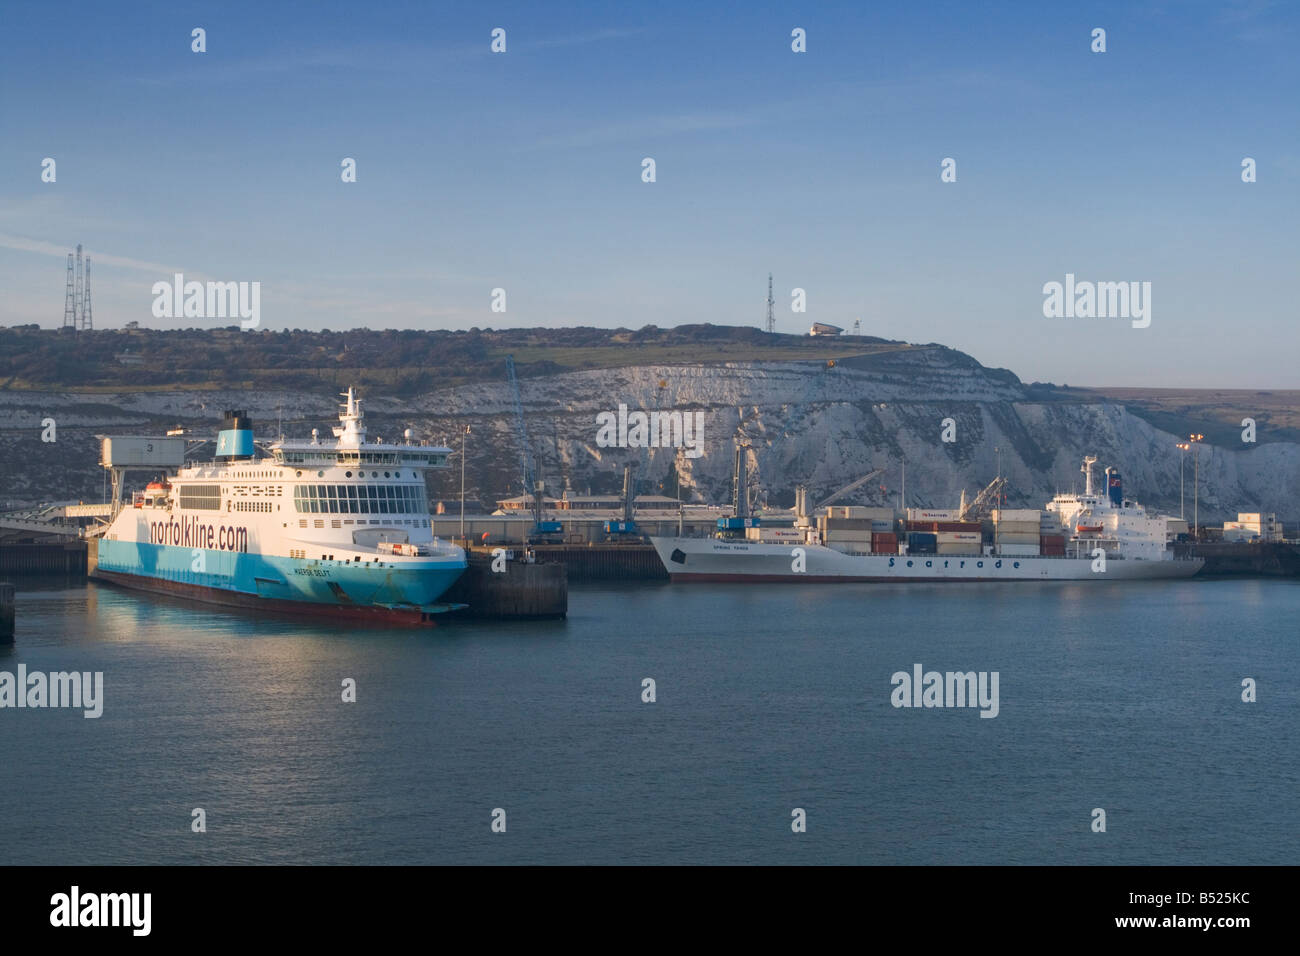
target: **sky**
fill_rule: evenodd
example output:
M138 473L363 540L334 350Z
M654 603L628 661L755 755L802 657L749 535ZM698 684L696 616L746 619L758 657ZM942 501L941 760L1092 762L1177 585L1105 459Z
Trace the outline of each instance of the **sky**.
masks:
M803 334L814 320L893 339L947 344L1030 381L1102 386L1297 388L1297 262L1300 257L1300 4L1263 2L783 4L748 3L320 3L7 4L0 20L0 324L62 325L66 253L81 242L91 258L95 327L231 325L230 319L153 317L153 285L182 272L187 280L260 282L262 328L665 327L689 323L764 325L769 271L774 277L777 331ZM1150 325L1136 329L1128 318L1045 317L1045 283L1151 282ZM206 30L206 53L191 51L193 28ZM341 181L343 159L356 160L356 182ZM55 159L56 182L41 181L44 158ZM794 28L806 31L806 53L792 51ZM1105 29L1106 52L1092 52L1094 28ZM1256 182L1241 181L1244 158L1255 160ZM505 53L490 50L495 28L505 29ZM505 312L492 312L493 289L505 289ZM945 158L955 159L956 181L940 179ZM793 312L793 289L804 289L806 312ZM643 182L643 159L655 160L655 182Z

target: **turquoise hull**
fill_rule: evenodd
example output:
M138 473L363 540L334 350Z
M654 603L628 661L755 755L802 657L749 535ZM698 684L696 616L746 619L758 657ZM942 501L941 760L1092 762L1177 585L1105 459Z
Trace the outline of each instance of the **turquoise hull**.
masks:
M463 551L459 555L381 560L365 563L303 559L100 539L95 570L113 581L125 576L140 579L137 586L149 588L149 582L157 582L157 590L203 593L226 592L235 597L360 609L418 609L432 607L461 575L467 566Z

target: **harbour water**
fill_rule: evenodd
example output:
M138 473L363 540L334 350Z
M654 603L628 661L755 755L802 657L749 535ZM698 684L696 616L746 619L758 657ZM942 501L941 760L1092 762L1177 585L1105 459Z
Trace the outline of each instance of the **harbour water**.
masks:
M431 630L376 629L222 611L74 580L20 581L15 646L0 648L0 671L103 671L103 716L86 720L80 710L0 709L0 864L307 863L842 863L1250 864L1296 862L1300 803L1299 582L1241 579L1095 584L949 585L574 585L567 620L510 624L466 622ZM891 674L924 670L999 672L999 713L987 720L974 708L895 708ZM791 832L793 809L806 810L807 832ZM1242 702L1244 678L1256 680L1258 702ZM1106 833L1092 832L1094 807L1106 810ZM206 833L191 830L193 809L205 810ZM356 681L356 703L342 702L343 681ZM505 810L506 833L491 830L495 808ZM642 702L644 678L654 679L656 701Z

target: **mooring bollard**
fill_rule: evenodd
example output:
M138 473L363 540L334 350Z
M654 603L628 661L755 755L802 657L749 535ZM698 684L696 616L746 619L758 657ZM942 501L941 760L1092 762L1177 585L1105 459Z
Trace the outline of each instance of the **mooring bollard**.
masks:
M13 643L15 626L15 586L11 584L0 582L0 644L8 644Z

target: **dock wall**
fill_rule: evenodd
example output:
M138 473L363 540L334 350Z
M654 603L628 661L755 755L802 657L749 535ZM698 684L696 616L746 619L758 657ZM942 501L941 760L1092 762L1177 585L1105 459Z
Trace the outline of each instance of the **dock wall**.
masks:
M59 573L77 576L85 575L87 570L87 542L79 541L33 544L10 544L0 545L0 575L46 574Z
M12 644L14 640L15 626L15 585L5 582L0 582L0 645Z
M533 619L562 618L566 616L568 600L566 568L562 565L507 561L503 571L493 571L491 553L470 552L468 567L459 580L440 600L447 603L461 603L470 605L464 615L474 618L497 619Z

